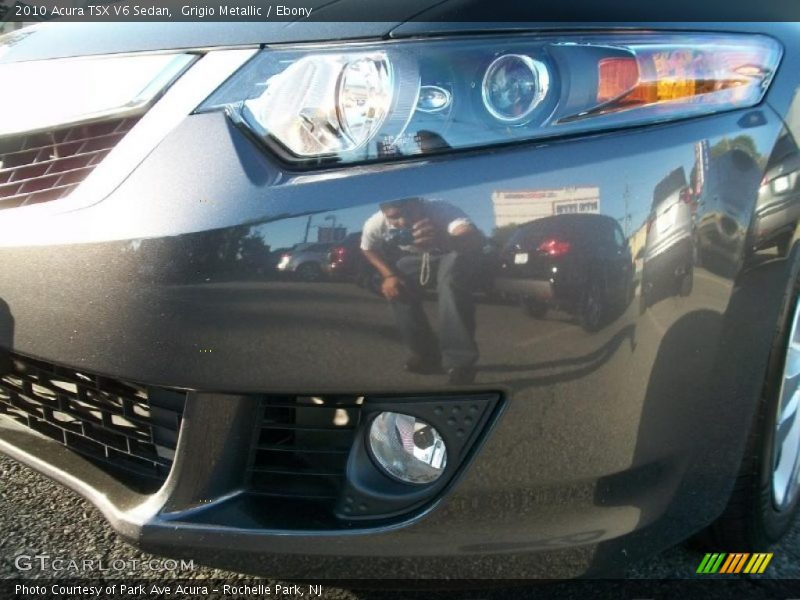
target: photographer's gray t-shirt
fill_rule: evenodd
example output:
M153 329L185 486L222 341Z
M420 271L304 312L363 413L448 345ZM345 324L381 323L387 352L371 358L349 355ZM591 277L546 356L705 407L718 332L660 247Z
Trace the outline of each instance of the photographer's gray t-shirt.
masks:
M445 231L451 235L460 227L472 224L466 214L460 209L453 205L443 201L424 201L422 208L423 218L428 218L438 231ZM388 242L391 228L383 212L379 210L366 221L362 230L361 249L366 250L378 250ZM414 246L400 246L400 249L409 252L422 252Z

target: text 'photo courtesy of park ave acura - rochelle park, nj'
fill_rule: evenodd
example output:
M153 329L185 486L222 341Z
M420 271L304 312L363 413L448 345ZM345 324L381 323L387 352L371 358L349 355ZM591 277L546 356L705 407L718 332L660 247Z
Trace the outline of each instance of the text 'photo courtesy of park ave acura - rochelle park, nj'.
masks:
M800 596L800 414L800 24L800 8L769 0L762 6L708 4L624 8L610 2L531 6L476 0L422 0L391 4L347 0L265 4L232 2L5 2L0 5L0 594L22 598L453 598L618 597L789 598Z

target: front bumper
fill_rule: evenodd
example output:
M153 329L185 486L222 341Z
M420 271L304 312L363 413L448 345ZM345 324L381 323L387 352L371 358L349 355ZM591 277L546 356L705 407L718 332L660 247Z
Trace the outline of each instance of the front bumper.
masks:
M455 387L436 377L403 372L405 351L383 300L351 284L284 282L255 274L268 252L241 255L241 240L260 238L263 246L284 247L300 240L309 222L335 213L337 222L356 232L381 202L411 196L442 199L463 209L487 235L493 228L492 190L543 189L596 182L607 198L623 197L619 173L634 169L651 190L675 162L692 163L698 141L716 142L741 131L738 113L695 121L561 142L333 172L293 173L273 161L219 114L193 115L170 134L112 195L93 207L38 217L21 242L0 234L0 293L8 309L0 327L0 345L20 354L147 385L184 389L189 392L174 464L164 485L152 494L138 494L59 445L0 418L0 450L62 482L95 503L119 533L147 549L249 571L284 576L375 577L402 571L417 577L570 577L618 568L628 560L673 544L707 524L722 511L738 466L753 405L747 389L758 378L761 335L736 333L748 342L748 368L730 356L741 348L726 337L729 323L738 321L732 278L699 277L691 296L640 315L631 308L598 333L588 334L570 323L532 321L510 306L479 300L476 307L477 341L481 354L475 384ZM239 505L241 456L226 449L243 442L257 394L475 394L501 393L506 407L457 481L420 512L390 524L336 530L265 528L256 511L269 511L269 505ZM781 122L765 107L763 125L747 129L759 153L769 155ZM771 315L768 306L750 321L755 332ZM601 210L616 217L622 208L605 199ZM629 212L647 214L647 193ZM711 393L736 384L736 394ZM624 158L608 151L623 144Z

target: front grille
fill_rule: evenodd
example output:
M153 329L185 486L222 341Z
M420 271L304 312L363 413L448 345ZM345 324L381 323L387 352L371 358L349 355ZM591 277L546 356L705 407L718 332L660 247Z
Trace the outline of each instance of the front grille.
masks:
M12 355L11 370L0 379L0 412L83 455L105 468L113 475L142 491L152 491L165 480L173 460L186 394L177 391L136 385L20 356Z
M0 209L4 209L56 200L66 196L75 189L133 127L140 117L128 117L76 125L39 133L17 135L0 139Z
M332 511L345 480L346 463L360 417L363 398L356 396L268 396L262 399L263 415L254 445L248 472L251 493L266 497L272 515L302 515L306 524L322 525L333 519Z

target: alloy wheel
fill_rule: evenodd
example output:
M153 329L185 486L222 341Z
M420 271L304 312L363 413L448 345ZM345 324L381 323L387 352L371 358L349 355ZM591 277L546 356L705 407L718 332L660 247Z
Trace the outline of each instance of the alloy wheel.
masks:
M800 302L795 308L789 335L789 339L782 376L775 421L775 436L773 445L772 500L776 510L783 511L792 505L800 489L799 473L800 467L800 419L798 419L798 405L800 401Z

